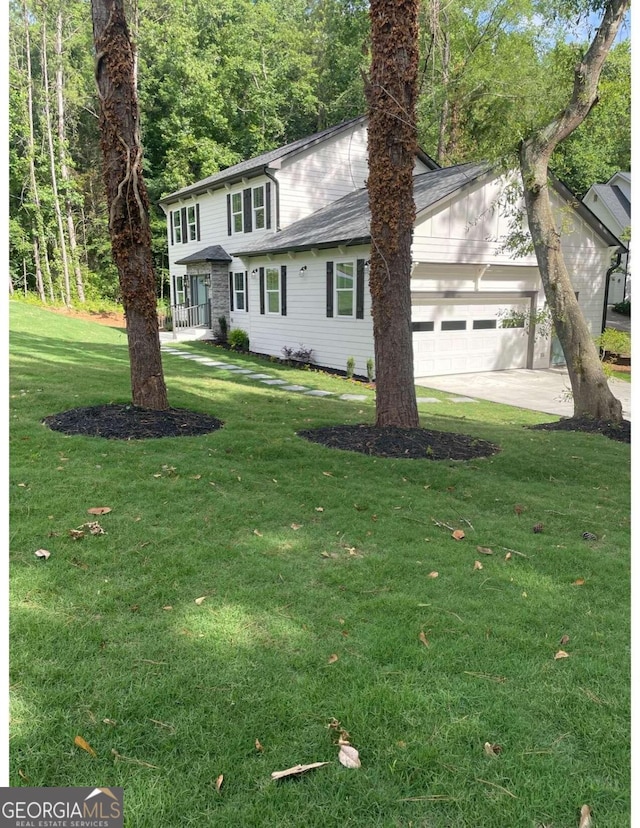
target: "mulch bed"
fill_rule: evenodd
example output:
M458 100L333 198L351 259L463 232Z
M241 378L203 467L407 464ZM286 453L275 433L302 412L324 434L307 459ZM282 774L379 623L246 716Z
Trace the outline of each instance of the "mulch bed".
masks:
M42 422L53 430L72 435L95 436L109 439L132 440L168 437L197 436L215 431L223 426L223 422L211 416L183 409L172 408L162 411L151 410L125 404L107 404L90 407L77 408L46 417Z
M428 430L420 428L378 427L366 424L332 426L298 431L298 436L313 442L332 448L388 458L418 459L425 460L468 460L481 457L488 457L500 451L500 447L492 443L461 434Z
M556 422L538 424L528 427L535 430L562 431L574 431L590 433L598 433L611 439L622 442L631 443L631 422L623 419L622 423L617 423L589 418L563 418Z

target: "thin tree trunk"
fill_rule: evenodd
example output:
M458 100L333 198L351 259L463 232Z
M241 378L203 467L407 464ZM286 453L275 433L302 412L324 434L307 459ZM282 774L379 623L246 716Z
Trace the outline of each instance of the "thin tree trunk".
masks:
M163 410L169 408L161 360L158 321L156 309L156 285L152 261L147 192L142 173L142 149L139 133L139 109L134 83L134 66L132 49L121 0L92 0L93 33L96 52L95 69L100 108L100 127L112 251L118 269L120 285L127 323L133 403L144 408Z
M441 108L439 122L438 139L436 160L440 166L444 165L446 157L446 140L449 117L449 78L450 56L450 39L448 29L442 34L443 40L442 73L442 87L444 96ZM438 32L442 33L441 28ZM445 20L445 25L448 25Z
M371 72L367 87L369 118L368 138L369 176L367 184L371 214L371 250L369 283L371 292L376 373L376 426L419 427L415 392L411 320L411 248L415 210L413 194L413 171L417 148L416 109L418 58L418 0L372 0L370 7L372 54Z
M55 46L56 66L56 86L58 137L58 149L60 169L60 174L63 184L67 230L69 242L69 256L74 272L76 289L78 298L81 303L85 303L85 296L82 272L80 267L72 205L69 194L71 185L71 179L67 162L66 122L65 111L63 61L63 14L61 5L57 17Z
M576 299L561 248L561 238L554 219L549 191L548 168L551 155L559 143L566 138L583 122L598 99L597 87L602 67L628 7L628 0L608 0L600 26L588 50L575 70L573 91L569 104L558 116L521 143L520 163L528 221L547 302L552 315L556 332L566 356L574 403L574 417L589 417L616 422L622 421L622 406L610 390L589 329Z
M45 122L49 154L50 169L54 209L57 223L59 246L64 284L64 302L68 307L71 303L70 281L65 233L57 183L57 176L50 106L50 99L48 69L48 49L45 11L43 10L41 25L42 45L41 57L44 95L44 104Z
M34 254L34 264L36 275L36 285L40 299L45 304L46 298L42 274L41 257L41 250L48 276L51 290L51 298L53 302L53 296L44 230L44 224L35 169L35 149L33 103L33 84L31 63L29 21L26 0L23 4L23 15L25 34L27 97L28 121L29 127L28 150L30 187L33 204L32 239Z

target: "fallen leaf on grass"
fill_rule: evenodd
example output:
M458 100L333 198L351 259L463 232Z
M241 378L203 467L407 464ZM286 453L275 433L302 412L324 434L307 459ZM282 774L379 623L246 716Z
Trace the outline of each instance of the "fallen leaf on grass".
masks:
M570 657L568 653L566 651L560 650L555 653L554 658L556 660L562 659Z
M502 747L498 744L492 744L486 741L484 745L484 750L485 754L489 756L496 757L502 752Z
M572 585L575 585L580 586L585 584L585 580L581 578L579 578L572 582Z
M429 642L424 631L421 631L419 635L419 640L427 647L429 647Z
M570 640L570 638L567 634L563 635L560 641L560 646L566 645Z
M37 557L44 560L48 560L51 554L48 550L43 549L39 549L34 553L36 557Z
M451 536L456 540L459 540L464 539L465 535L464 531L460 529L458 529L453 531Z
M263 537L263 534L256 529L254 529L253 532L253 534L259 537Z
M333 477L332 473L324 471L321 473L325 476L329 477Z
M477 546L477 552L481 554L488 555L492 555L494 551L490 548L481 546Z
M277 780L293 776L298 776L307 772L310 770L318 768L330 764L327 762L317 762L304 765L297 765L282 771L272 772L271 777L272 779Z
M18 769L19 776L25 781L29 782L29 777L26 775L22 769Z
M263 746L257 738L255 741L255 749L260 752L263 752L264 750Z
M116 726L117 722L114 720L109 718L105 718L101 721L105 724L112 726Z
M592 828L592 818L591 820L592 813L591 808L586 804L581 807L580 816L580 820L578 828Z
M481 570L484 568L483 567L482 563L478 560L477 559L474 563L474 568L473 566L474 571L477 570Z
M161 768L152 764L148 763L144 761L122 755L118 753L118 751L112 748L111 752L114 757L122 761L128 762L152 769L156 769L160 770Z
M170 605L166 605L161 608L165 611L172 611L173 609L174 608Z
M204 601L206 598L206 596L202 596L194 600L197 605L201 605Z
M80 748L87 752L94 757L98 756L97 755L94 749L88 744L84 738L79 735L75 737L74 742L75 745Z
M87 509L87 514L98 515L103 515L108 513L112 511L112 507L94 507Z
M544 527L542 523L537 523L532 527L532 531L535 533L540 533L543 531Z
M292 522L291 527L293 530L297 530L301 528L302 525L301 524L293 523Z
M438 577L439 577L439 573L437 571L433 571L428 574L428 577L434 579Z
M79 540L84 539L85 535L84 531L77 529L72 529L70 530L69 531L69 535L75 540Z
M511 552L507 552L505 556L505 561L508 561L512 559L512 554Z
M514 507L514 512L518 515L522 514L523 510L524 512L524 508L521 504L516 504Z
M328 658L328 664L332 664L338 661L339 660L339 656L338 655L334 653Z
M215 784L215 788L218 793L220 792L224 780L224 776L225 775L221 774L217 777Z
M354 769L361 767L361 762L359 758L359 752L349 744L341 744L338 758L341 764L346 767Z
M320 506L319 507L315 507L315 511L318 512L323 512L324 510L324 508Z

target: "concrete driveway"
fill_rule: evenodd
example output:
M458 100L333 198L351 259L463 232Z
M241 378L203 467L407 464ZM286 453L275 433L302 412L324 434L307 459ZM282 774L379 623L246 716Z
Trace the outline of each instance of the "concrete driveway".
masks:
M573 401L568 395L571 389L567 369L554 368L542 370L519 369L419 378L415 380L416 385L470 398L476 398L557 415L570 417L573 413ZM631 420L631 384L619 379L612 379L608 382L613 393L621 402L625 419Z

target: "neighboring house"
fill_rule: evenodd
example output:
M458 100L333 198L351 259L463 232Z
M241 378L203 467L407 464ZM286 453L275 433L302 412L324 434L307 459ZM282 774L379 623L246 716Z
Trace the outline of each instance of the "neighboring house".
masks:
M285 347L311 349L317 365L345 370L348 357L354 357L357 374L365 375L367 362L374 354L368 272L370 249L367 173L366 118L358 118L232 167L163 198L161 204L167 213L172 306L175 325L200 326L200 338L211 338L221 317L249 334L251 351L281 357ZM520 368L548 367L552 359L551 343L525 327L524 319L544 306L544 295L534 254L515 256L504 249L504 240L510 232L513 207L500 207L507 181L484 164L467 164L442 169L421 150L415 163L415 197L417 213L412 249L412 324L416 376ZM558 181L552 197L563 227L562 246L581 308L595 337L601 330L605 277L619 240Z
M631 176L629 172L619 171L605 184L593 184L584 197L583 202L617 238L621 239L629 248L631 221ZM628 249L622 254L619 269L611 274L607 303L611 305L630 298L631 281L630 262L630 254Z

